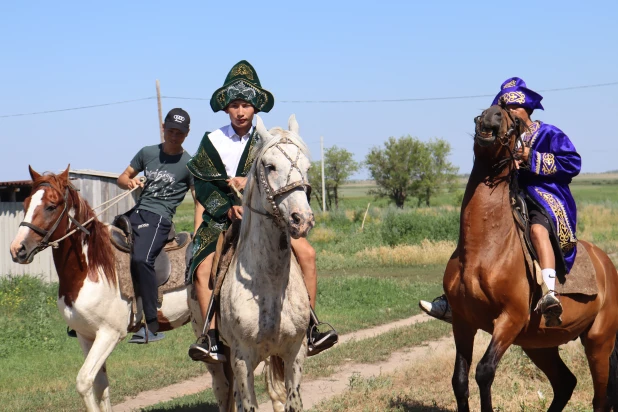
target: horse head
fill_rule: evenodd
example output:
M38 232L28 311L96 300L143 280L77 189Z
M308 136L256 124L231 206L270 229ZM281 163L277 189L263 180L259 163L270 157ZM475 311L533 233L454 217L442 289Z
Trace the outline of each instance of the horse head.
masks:
M13 261L22 264L30 264L36 254L47 247L53 241L65 234L68 223L68 211L71 207L70 205L74 200L70 194L69 167L59 175L51 174L41 175L29 166L29 170L33 183L31 195L24 202L25 217L19 228L18 232L10 247L10 251Z
M515 158L515 153L519 148L522 143L521 136L524 132L526 127L525 122L520 118L512 114L503 103L498 105L494 105L483 111L480 116L475 117L474 153L476 158L492 161L496 165L502 166L512 162Z
M262 215L267 215L272 217L282 231L288 231L293 238L305 237L314 224L314 216L309 203L311 187L308 181L307 174L310 164L307 147L298 134L299 127L294 115L289 118L289 130L274 128L268 131L258 115L256 129L261 141L254 149L256 154L250 175L249 194L245 196L244 204L252 211Z

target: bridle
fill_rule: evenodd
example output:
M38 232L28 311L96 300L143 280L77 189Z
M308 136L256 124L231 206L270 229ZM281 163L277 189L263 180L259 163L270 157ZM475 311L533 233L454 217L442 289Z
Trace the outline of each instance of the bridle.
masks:
M262 163L261 159L257 159L254 168L254 178L259 181L258 190L263 190L272 209L272 213L258 211L252 207L247 203L249 210L253 212L273 219L280 229L284 230L286 224L276 203L279 197L300 187L304 189L308 199L310 199L311 191L311 186L299 166L298 163L302 151L298 145L286 137L282 137L272 146L280 150L286 158L290 161L291 165L286 181L286 185L278 189L274 189L270 184L266 176L266 166ZM280 144L291 144L297 147L298 151L295 159L293 160ZM291 175L293 170L297 170L301 176L300 180L290 183Z
M68 209L69 189L71 185L67 185L63 198L64 204L63 210L57 218L55 222L49 230L44 229L31 223L23 221L19 225L27 227L43 237L28 255L27 260L33 255L45 249L50 246L58 247L58 241L54 241L50 242L49 240L58 227ZM78 222L69 214L68 215L67 215L69 219L77 228L89 236L90 232ZM39 188L43 186L52 187L50 183L42 183L32 190L33 193Z
M503 170L505 166L512 164L520 157L510 148L510 139L513 134L515 134L515 147L519 146L523 148L524 144L523 140L519 131L522 120L518 117L513 117L502 100L499 105L501 111L506 113L511 122L511 124L507 131L501 136L497 136L492 132L491 139L487 139L485 134L480 129L480 124L483 114L474 118L475 125L476 123L474 140L482 147L486 147L494 143L498 138L498 143L508 151L509 156L497 161L492 167L493 172L497 174Z

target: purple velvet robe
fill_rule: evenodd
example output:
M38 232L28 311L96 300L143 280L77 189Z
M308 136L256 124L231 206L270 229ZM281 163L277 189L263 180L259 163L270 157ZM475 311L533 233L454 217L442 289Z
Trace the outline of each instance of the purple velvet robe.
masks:
M581 167L581 158L569 138L561 130L554 126L540 122L535 122L524 136L524 144L530 147L528 163L530 166L530 170L520 169L519 178L520 185L527 193L531 197L546 210L552 219L565 260L567 273L571 270L575 259L577 240L575 233L577 216L575 201L568 186L572 179L580 173Z

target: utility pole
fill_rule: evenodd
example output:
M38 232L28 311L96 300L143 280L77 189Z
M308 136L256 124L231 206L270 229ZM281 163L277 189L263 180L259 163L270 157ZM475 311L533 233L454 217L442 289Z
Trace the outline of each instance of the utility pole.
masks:
M160 84L158 79L157 78L156 83L157 100L158 108L158 118L159 120L158 127L160 131L160 139L161 143L164 143L164 134L162 126L163 125L162 110L161 101Z
M325 192L325 182L324 161L324 155L323 140L323 136L320 137L321 153L321 164L322 186L322 209L324 213L326 211Z

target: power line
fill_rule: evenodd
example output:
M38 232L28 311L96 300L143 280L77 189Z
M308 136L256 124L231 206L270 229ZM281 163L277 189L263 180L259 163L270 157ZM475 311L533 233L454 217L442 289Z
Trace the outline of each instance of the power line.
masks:
M280 100L281 103L334 103L338 104L359 103L380 103L403 102L432 101L457 100L481 98L494 97L496 94L492 94L472 95L437 97L409 98L395 99L378 99L356 100ZM100 107L116 105L155 99L155 96L141 98L108 103L68 108L35 112L3 115L0 115L0 118L4 118L44 114L86 109ZM540 92L553 92L605 87L618 85L618 82L601 83L597 84L537 90ZM192 100L199 101L209 101L211 98L196 97L162 96L162 99Z

